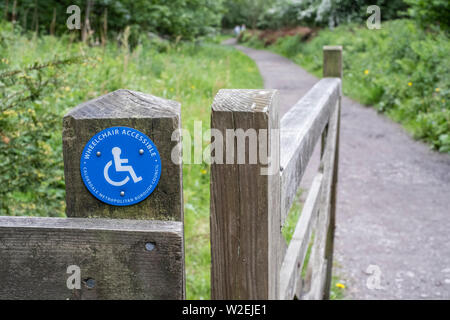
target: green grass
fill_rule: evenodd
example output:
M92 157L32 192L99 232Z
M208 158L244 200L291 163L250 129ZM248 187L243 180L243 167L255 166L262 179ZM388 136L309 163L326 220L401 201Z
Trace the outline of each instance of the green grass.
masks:
M120 88L125 88L179 101L182 105L182 125L193 135L194 121L201 121L204 132L210 127L210 106L217 91L222 88L262 88L263 84L255 63L235 49L207 42L197 43L165 44L159 47L145 41L130 52L125 39L121 46L110 44L106 47L90 47L74 42L68 37L64 38L44 37L35 39L30 36L22 36L12 31L10 25L0 24L0 73L10 70L22 69L36 62L40 63L72 56L82 56L82 62L47 71L42 75L58 81L40 90L39 97L0 114L0 168L21 173L9 178L8 183L3 183L0 192L0 214L19 215L64 216L65 205L61 138L62 118L67 111L83 102ZM203 165L183 165L185 213L187 299L210 299L209 192L209 166ZM41 159L46 159L46 165L32 164L28 167L7 160L21 149L29 148L29 139L39 141L32 145L35 153L40 153ZM18 92L20 88L16 82L0 89L0 93ZM31 128L42 135L29 138ZM23 72L27 77L38 77L34 72ZM45 130L36 131L42 126ZM222 37L214 42L221 42Z
M282 234L287 244L289 244L292 238L295 231L296 226L301 214L302 208L302 203L300 200L301 195L303 191L302 189L299 189L287 216L285 220L285 222L282 228Z
M286 37L280 39L268 49L287 57L318 77L322 76L322 49L324 45L343 45L344 74L343 85L344 94L367 105L372 105L377 109L403 125L415 138L424 140L433 148L442 152L450 153L450 54L450 42L446 33L430 30L424 30L409 20L383 21L381 30L370 30L362 25L343 25L333 30L323 30L311 41L304 43L297 37ZM246 36L246 44L260 48L262 42Z

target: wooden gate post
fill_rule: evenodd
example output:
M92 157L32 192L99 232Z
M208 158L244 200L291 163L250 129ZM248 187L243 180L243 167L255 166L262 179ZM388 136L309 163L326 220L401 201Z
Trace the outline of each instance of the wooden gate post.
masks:
M215 154L216 158L211 166L211 252L212 256L211 287L212 299L276 299L279 285L279 271L281 260L279 247L281 243L280 222L279 140L278 94L276 90L220 90L212 104L211 126L212 130L218 130L223 138L223 146L215 146L223 151L223 158L219 159L217 148ZM261 143L269 147L262 152L269 153L270 165L273 170L268 175L262 173L267 166L260 161ZM249 163L255 155L258 163ZM260 136L261 130L266 130L266 136ZM238 153L245 149L245 153L239 157ZM257 141L259 146L255 149Z
M69 218L0 217L0 299L183 299L185 295L183 216L181 149L180 137L172 139L173 131L180 128L180 105L176 102L128 90L119 90L82 104L68 113L63 119L63 146L65 170L67 213ZM131 206L113 206L100 201L84 185L80 168L80 159L85 146L96 133L113 126L130 127L124 132L134 132L133 138L109 138L116 143L122 143L124 148L128 143L136 143L138 149L134 157L144 160L139 163L142 173L156 154L142 140L135 142L138 134L144 134L151 139L159 152L160 161L156 157L153 174L132 179L148 183L136 188L138 195L135 200L140 200L143 188L147 193L156 183L156 174L161 173L159 184L145 200ZM101 170L97 183L109 182L105 171L99 167L110 168L103 163L111 163L115 148L113 143L108 158L102 158L90 171L94 176ZM118 163L129 163L120 157L120 147ZM121 169L132 168L124 165Z
M324 294L324 299L329 299L329 295L331 287L332 277L333 252L334 248L334 238L336 219L336 208L337 194L339 151L340 127L340 115L342 95L342 85L341 88L341 94L338 100L336 114L337 112L336 144L334 164L331 191L330 222L327 237L326 251L327 267ZM343 73L342 46L323 46L323 77L333 77L342 79Z
M66 189L67 217L92 217L130 219L143 219L173 221L179 221L183 225L184 218L183 209L183 198L182 167L181 156L181 136L176 139L172 138L174 130L181 129L181 108L179 103L154 96L128 90L121 89L82 104L66 114L63 120L63 146ZM100 131L113 126L131 127L144 133L155 143L161 158L161 178L156 188L148 198L132 206L112 206L104 203L92 196L85 186L81 178L79 165L82 151L88 140ZM184 267L184 235L181 254L183 270L182 278L183 298L185 288ZM174 154L179 154L178 159L172 159Z
M212 147L211 184L211 243L212 263L211 286L213 299L320 299L329 297L333 255L333 244L336 208L336 194L341 86L342 64L342 47L324 47L324 76L329 78L321 80L279 120L277 112L276 90L221 90L215 98L212 108L211 123ZM291 240L287 248L281 230L299 188L301 180L314 149L322 135L321 162ZM267 176L261 174L262 162L250 162L261 148L251 150L251 146L265 140L257 133L262 129L268 129L269 154L275 169ZM307 264L306 278L302 278L302 271ZM236 155L243 146L245 151L243 156ZM229 141L230 130L232 137Z

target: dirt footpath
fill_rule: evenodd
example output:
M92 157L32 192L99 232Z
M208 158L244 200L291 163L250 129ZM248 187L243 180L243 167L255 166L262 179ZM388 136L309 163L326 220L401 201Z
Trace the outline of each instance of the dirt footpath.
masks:
M427 145L413 140L402 128L374 110L344 97L341 124L341 142L335 248L335 274L345 281L347 297L355 299L450 299L450 156L429 150ZM281 113L283 114L319 80L287 59L267 51L236 47L255 60L264 79L266 88L280 89L281 97Z

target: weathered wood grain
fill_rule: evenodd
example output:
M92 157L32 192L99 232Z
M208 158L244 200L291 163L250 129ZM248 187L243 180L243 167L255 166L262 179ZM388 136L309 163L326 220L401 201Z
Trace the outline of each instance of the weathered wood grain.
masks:
M63 120L63 139L64 169L66 185L66 193L67 215L71 217L91 217L168 220L183 221L182 180L182 163L174 163L171 159L172 150L181 154L181 146L180 139L172 141L172 132L181 127L180 112L180 104L176 102L141 93L128 90L118 90L82 104L67 113ZM87 189L82 180L79 164L82 151L86 144L93 135L102 130L114 126L127 126L138 130L150 137L158 149L161 159L161 177L158 185L151 195L143 201L133 206L118 207L106 204L95 198Z
M281 165L281 225L283 225L296 194L298 188L315 146L329 120L330 115L340 94L341 79L327 78L321 80L293 107L284 116L281 121L281 126L280 151L281 157L280 161Z
M227 129L273 129L281 128L279 149L270 149L273 156L279 157L280 175L261 176L261 164L241 164L244 157L249 162L251 154L247 152L242 159L232 152L233 164L226 164L227 148L233 150L239 145L239 141L223 147L224 158L211 165L211 207L212 299L291 299L295 296L308 299L327 298L331 274L338 161L338 149L342 64L342 47L325 47L324 76L329 78L321 79L283 118L279 127L276 113L272 113L274 104L269 90L221 90L214 100L211 122L211 127L220 131L224 137ZM291 206L313 150L320 136L322 140L321 166L312 186L291 242L288 248L281 236L281 228ZM314 238L307 276L310 281L302 288L301 273L313 230ZM271 144L279 139L269 135Z
M323 176L322 173L318 173L314 179L310 189L300 217L298 221L292 238L287 250L280 272L280 299L285 300L292 300L299 290L299 287L301 283L301 273L311 236L311 232L316 220L317 214L319 207Z
M0 299L184 299L183 227L181 222L111 219L0 217ZM66 271L71 264L80 267L82 283L80 289L68 289L67 281L71 274ZM92 283L94 288L88 288Z
M224 158L233 148L234 152L234 160L232 164L223 164L215 163L211 164L211 252L212 256L211 287L212 299L276 299L278 294L279 271L282 257L281 246L279 170L279 135L270 133L279 129L278 106L278 95L276 90L221 90L217 95L212 106L211 128L218 129L225 137L227 129L243 129L268 130L268 142L269 157L276 169L274 174L267 175L261 174L265 166L261 163L249 164L249 148L246 148L246 164L237 164L236 142L223 147Z
M323 78L330 77L338 78L342 79L343 72L342 53L342 46L323 46Z

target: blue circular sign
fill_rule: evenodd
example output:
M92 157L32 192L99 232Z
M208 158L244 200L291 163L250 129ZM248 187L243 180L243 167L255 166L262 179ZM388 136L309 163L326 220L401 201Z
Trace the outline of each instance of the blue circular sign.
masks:
M127 127L111 127L95 134L86 145L81 155L80 168L82 178L87 189L99 200L108 204L118 206L126 206L135 204L144 200L153 192L159 181L161 173L161 162L159 152L151 139L140 131Z

